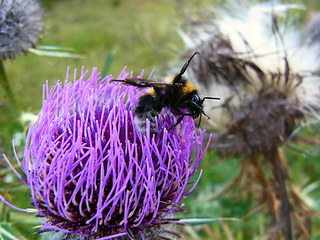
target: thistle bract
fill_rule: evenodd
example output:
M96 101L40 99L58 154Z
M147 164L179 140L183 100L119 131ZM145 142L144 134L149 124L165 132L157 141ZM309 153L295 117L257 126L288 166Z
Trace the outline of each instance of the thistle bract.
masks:
M35 46L36 42L39 38L42 31L43 24L42 15L42 11L37 1L35 0L2 0L0 3L0 35L1 33L0 42L0 58L5 59L9 58L14 59L16 55L23 53L27 53L28 49Z
M90 75L82 70L79 79L75 70L73 82L65 81L64 86L59 82L49 90L48 83L44 87L43 104L37 122L29 127L23 159L22 168L27 177L27 183L30 187L33 203L43 221L42 229L47 230L56 230L83 236L110 237L125 235L135 238L143 238L144 232L169 222L174 211L180 210L183 204L179 201L190 192L195 185L188 186L190 180L203 156L202 145L202 130L197 135L192 118L187 117L176 128L168 130L177 120L168 110L162 112L156 120L157 134L150 136L150 126L147 119L147 134L140 133L134 124L134 109L142 92L134 87L109 82L112 76L101 79L95 68ZM124 79L129 75L123 71L116 79Z

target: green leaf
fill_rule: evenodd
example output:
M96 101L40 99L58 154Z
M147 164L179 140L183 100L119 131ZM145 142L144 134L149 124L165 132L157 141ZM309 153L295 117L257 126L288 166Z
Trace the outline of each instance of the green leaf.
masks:
M179 222L187 224L204 224L211 223L219 221L239 221L239 219L235 218L192 218L188 219L181 219Z
M5 240L19 240L18 238L13 235L13 231L14 232L10 225L6 223L0 223L0 239Z

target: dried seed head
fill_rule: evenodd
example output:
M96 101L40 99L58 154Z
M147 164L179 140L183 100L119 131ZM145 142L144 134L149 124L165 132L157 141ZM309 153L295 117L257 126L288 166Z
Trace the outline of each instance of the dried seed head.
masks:
M297 123L319 116L318 112L320 100L320 79L315 72L320 65L319 59L314 49L316 44L309 45L299 42L301 38L298 31L286 27L277 18L291 8L297 8L301 5L280 4L276 5L259 4L247 9L238 9L237 16L215 14L222 17L216 19L210 18L202 24L194 24L189 26L189 32L181 34L190 52L199 51L201 57L197 58L186 72L199 88L201 93L206 96L217 96L221 98L221 102L206 102L206 111L211 118L210 120L204 119L203 127L216 131L214 148L222 153L230 155L252 155L272 150L291 134Z

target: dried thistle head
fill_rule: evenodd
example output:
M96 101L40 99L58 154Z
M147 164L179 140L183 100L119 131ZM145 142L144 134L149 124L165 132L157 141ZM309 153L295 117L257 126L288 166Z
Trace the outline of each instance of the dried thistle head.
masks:
M36 0L1 0L0 3L0 59L14 59L18 55L22 53L27 53L29 49L35 46L42 32L43 23L42 16L42 10L39 4Z
M238 10L238 16L225 15L217 19L209 19L203 24L196 24L189 26L189 32L181 34L191 52L195 50L199 51L201 57L195 60L188 70L189 78L194 80L203 95L221 97L221 102L206 102L206 112L212 117L202 127L216 131L214 147L220 153L230 155L252 155L268 152L275 149L279 144L287 139L295 128L296 124L318 116L320 97L320 79L315 72L320 63L314 51L314 46L306 45L301 42L299 32L286 26L279 18L291 8L298 8L300 5L266 5L260 4L246 10Z

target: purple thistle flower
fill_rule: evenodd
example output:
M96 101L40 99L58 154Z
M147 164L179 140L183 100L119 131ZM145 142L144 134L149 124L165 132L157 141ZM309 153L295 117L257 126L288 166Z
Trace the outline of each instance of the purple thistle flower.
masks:
M173 213L184 205L179 201L192 191L195 185L190 186L190 179L194 174L206 150L202 151L202 137L205 131L196 131L192 118L186 117L175 129L167 130L177 121L176 117L167 110L156 119L157 135L150 136L150 124L147 119L147 129L146 134L139 132L134 124L134 109L142 92L134 87L109 82L113 76L107 76L102 80L94 67L90 76L82 69L79 79L75 79L78 72L74 71L74 82L68 82L68 71L64 86L59 82L49 90L48 83L44 86L43 103L37 122L29 127L23 159L21 167L27 177L26 183L30 186L33 203L41 217L43 230L54 230L86 236L104 237L104 239L120 236L144 239L145 232L173 221ZM124 69L116 79L125 79L128 75Z

